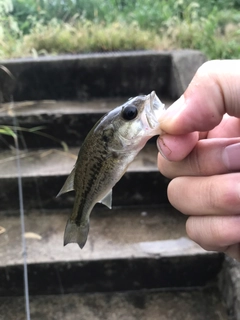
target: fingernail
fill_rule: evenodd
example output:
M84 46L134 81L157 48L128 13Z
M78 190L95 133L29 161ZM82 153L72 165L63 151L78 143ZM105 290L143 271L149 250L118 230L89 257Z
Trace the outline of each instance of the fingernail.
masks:
M238 143L236 144L230 145L226 147L223 151L222 156L223 162L228 169L231 170L239 170L240 168L240 143Z
M163 158L167 159L167 157L171 152L171 151L166 145L164 142L163 138L161 137L160 136L157 140L157 142L156 142L159 153L161 154Z

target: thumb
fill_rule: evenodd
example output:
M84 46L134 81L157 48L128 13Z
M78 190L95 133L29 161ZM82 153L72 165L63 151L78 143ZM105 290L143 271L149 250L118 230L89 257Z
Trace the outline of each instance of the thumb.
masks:
M173 135L177 135L189 133L195 131L208 131L212 129L220 123L224 114L226 113L236 117L240 117L240 60L213 60L205 63L199 68L184 94L172 105L168 109L162 116L160 120L161 129L165 132Z

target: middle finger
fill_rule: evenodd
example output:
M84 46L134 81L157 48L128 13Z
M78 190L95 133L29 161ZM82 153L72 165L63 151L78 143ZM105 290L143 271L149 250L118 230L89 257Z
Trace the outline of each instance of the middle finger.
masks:
M189 215L231 215L240 214L240 173L228 173L230 174L217 175L206 177L177 177L170 182L168 188L168 197L171 204L182 213Z

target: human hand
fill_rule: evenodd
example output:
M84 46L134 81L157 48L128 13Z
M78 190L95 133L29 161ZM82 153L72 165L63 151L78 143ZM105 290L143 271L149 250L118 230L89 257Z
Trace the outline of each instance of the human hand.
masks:
M190 238L207 250L221 251L235 258L240 260L240 60L227 60L223 61L209 61L200 67L183 96L172 105L165 113L160 120L160 127L166 133L158 138L157 145L160 151L158 158L158 168L166 176L172 179L168 187L168 195L170 203L183 213L189 215L186 225L186 229Z

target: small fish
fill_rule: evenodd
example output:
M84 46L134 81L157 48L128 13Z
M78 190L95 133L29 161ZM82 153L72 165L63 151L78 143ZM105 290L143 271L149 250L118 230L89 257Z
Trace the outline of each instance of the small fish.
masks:
M77 243L82 249L87 241L89 229L89 220L91 211L97 202L102 203L111 209L112 202L112 188L118 182L138 153L152 136L160 134L159 121L160 114L166 109L153 90L149 95L143 95L132 98L122 105L114 109L102 117L94 126L87 136L79 152L77 161L73 169L59 193L57 196L75 189L75 198L73 211L66 225L64 237L64 245L71 243Z

